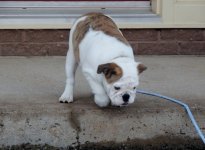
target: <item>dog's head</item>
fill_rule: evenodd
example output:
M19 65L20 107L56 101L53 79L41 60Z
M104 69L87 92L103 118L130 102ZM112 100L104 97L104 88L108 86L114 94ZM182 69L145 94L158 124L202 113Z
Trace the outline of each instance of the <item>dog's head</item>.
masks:
M134 102L135 99L137 86L139 85L139 74L143 72L143 71L147 69L147 67L140 63L134 62L135 61L131 62L114 62L110 63L102 64L98 66L97 73L100 74L102 73L104 75L103 80L103 84L108 96L109 96L112 105L117 106L125 106Z

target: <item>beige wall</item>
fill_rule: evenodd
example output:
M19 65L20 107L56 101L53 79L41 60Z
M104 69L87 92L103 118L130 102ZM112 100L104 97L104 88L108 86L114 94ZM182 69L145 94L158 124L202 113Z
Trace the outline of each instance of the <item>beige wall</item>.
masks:
M152 0L152 9L155 13L159 14L162 20L161 19L161 24L157 25L159 26L164 27L193 27L193 28L197 27L201 28L200 27L204 28L205 26L205 0Z

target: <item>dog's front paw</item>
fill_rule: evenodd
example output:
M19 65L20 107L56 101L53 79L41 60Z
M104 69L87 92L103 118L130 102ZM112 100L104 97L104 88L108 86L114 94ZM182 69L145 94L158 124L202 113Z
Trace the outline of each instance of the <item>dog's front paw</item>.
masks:
M64 92L59 99L59 102L62 103L69 103L73 102L73 95L71 94L67 94L69 93Z
M103 94L96 94L94 98L95 103L100 107L105 107L109 105L110 101L108 96Z

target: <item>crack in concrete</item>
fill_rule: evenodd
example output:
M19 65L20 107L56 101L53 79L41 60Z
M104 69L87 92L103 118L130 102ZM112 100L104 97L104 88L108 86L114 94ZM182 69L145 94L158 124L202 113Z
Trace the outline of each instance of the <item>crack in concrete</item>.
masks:
M77 149L80 148L80 140L79 142L80 138L79 133L81 132L81 128L79 118L80 113L74 109L71 109L70 116L69 114L69 119L71 126L76 132L76 140L77 146L76 147Z

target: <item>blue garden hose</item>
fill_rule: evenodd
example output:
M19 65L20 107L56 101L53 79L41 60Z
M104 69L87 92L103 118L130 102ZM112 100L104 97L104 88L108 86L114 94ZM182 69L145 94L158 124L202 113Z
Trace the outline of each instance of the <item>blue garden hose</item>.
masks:
M192 122L192 123L194 126L198 134L202 140L205 145L205 138L196 121L188 105L176 99L161 95L157 93L143 91L141 90L137 90L137 93L144 94L144 95L148 95L157 97L168 100L169 101L176 103L184 107L188 114Z

